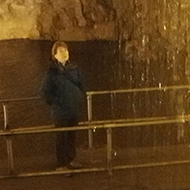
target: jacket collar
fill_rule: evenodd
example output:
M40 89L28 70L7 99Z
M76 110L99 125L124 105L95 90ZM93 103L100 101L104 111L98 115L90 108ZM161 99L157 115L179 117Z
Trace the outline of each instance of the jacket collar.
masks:
M73 65L69 62L71 61L67 61L64 67L61 63L60 63L57 61L55 61L51 60L50 63L49 68L50 66L50 69L56 70L62 73L64 73L68 70L77 68L76 67L76 66Z

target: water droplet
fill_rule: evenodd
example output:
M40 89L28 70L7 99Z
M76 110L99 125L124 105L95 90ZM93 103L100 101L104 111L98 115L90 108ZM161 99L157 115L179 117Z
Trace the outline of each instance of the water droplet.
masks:
M95 134L96 131L96 127L94 127L93 131Z

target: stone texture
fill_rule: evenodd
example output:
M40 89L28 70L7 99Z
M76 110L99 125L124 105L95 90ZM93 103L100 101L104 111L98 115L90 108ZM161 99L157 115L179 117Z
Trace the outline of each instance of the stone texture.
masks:
M38 16L38 22L39 30L41 38L50 39L76 40L82 40L105 39L115 39L115 25L114 23L115 17L111 16L111 12L115 12L112 3L109 7L105 1L99 1L95 0L91 1L88 0L84 1L85 0L55 1L52 0L48 1L42 1L41 6L42 7L41 12ZM50 10L51 14L50 15L48 10ZM111 0L107 1L110 2Z
M40 0L33 0L29 1L21 0L3 0L5 1L0 1L0 29L1 27L0 33L1 39L5 39L24 38L39 38L39 33L37 29L36 28L36 20L40 10L39 7Z
M59 39L68 40L75 40L98 39L114 39L114 29L115 11L113 7L112 0L95 0L91 1L87 0L56 0L58 1L50 0L22 0L18 1L14 0L5 0L0 2L0 17L1 35L0 39L30 38L31 39L51 39L55 40Z

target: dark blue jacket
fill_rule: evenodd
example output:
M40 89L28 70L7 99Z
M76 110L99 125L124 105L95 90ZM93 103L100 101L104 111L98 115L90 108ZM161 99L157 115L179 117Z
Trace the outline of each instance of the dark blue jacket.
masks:
M50 66L44 78L41 91L42 91L42 97L46 102L48 104L51 106L54 119L75 119L80 117L82 110L81 111L83 99L85 94L81 80L81 77L78 68L74 65L69 62L67 62L65 66L62 66L59 62L55 61L51 61Z

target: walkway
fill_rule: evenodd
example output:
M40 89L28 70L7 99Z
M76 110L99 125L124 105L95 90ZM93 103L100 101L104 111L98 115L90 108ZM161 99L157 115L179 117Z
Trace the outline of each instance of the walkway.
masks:
M32 177L0 179L0 190L190 190L190 164L182 164L180 165L175 165L155 167L118 170L114 171L112 176L108 175L107 171L101 172L76 173L72 178L67 178L62 175L55 175ZM190 150L189 145L182 145L178 146L170 146L160 147L144 148L122 149L123 150L114 149L113 154L113 162L114 166L133 164L137 164L161 162L176 160L188 160L190 157ZM55 157L32 157L26 158L15 159L15 167L16 171L21 172L52 171L55 167ZM106 164L106 149L98 149L93 151L85 150L79 150L78 159L86 167L104 167ZM0 167L1 175L7 173L6 160L1 160L1 164Z

